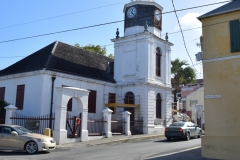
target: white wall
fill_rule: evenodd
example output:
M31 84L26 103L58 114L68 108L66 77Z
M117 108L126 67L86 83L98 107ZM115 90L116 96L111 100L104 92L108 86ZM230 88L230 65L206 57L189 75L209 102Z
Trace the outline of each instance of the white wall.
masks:
M111 41L115 42L115 47L114 60L115 58L114 67L114 77L118 84L122 84L138 82L144 82L157 83L160 85L171 87L171 66L170 61L171 55L170 57L171 52L170 47L172 44L163 40L148 32L143 32L138 34L126 37L122 37ZM155 76L156 56L156 48L159 47L161 51L162 56L161 57L161 77Z
M64 74L56 72L46 71L39 71L37 72L32 72L10 76L2 77L0 79L0 87L6 87L5 92L5 97L6 101L14 105L16 101L16 95L17 85L25 84L24 105L23 110L16 111L20 114L28 116L36 116L45 115L50 113L51 100L52 80L52 75L56 75L56 79L53 87L60 87L63 85L70 86L78 88L94 90L97 90L96 113L90 113L89 115L93 118L102 118L102 111L104 108L104 94L115 93L115 84L81 77ZM72 115L78 115L79 113L77 107L77 103L73 99L73 108ZM56 100L55 95L56 92L54 88L53 105L53 113L55 110L55 104Z
M204 87L202 87L193 92L191 94L186 97L186 110L188 111L192 111L192 106L190 106L190 100L196 100L199 102L196 104L203 105L204 105Z
M43 89L43 75L25 74L17 74L19 75L14 75L3 77L0 78L0 87L5 87L5 100L9 103L16 105L16 101L17 85L25 85L24 98L23 110L17 110L17 113L24 115L33 116L39 115L41 112L42 101L43 97L42 93Z
M67 78L65 74L57 74L57 76L55 82L55 87L61 87L62 85L74 87L83 89L96 90L97 92L96 109L96 113L89 113L89 117L90 116L93 118L101 118L102 116L102 110L105 108L104 103L104 95L110 93L115 93L115 88L113 83L102 82L98 81L100 82L95 81L97 80L85 79L85 81L81 81L73 78L78 78L75 76L68 76ZM45 82L46 82L44 85L44 91L48 92L49 88L49 82L48 84L47 81L48 79L51 83L51 75L44 75ZM79 113L77 108L77 103L74 99L73 101L73 108L72 112L69 113L72 115L78 115ZM47 110L42 110L42 114L48 113L49 112L47 108L45 109ZM55 96L55 94L53 99L54 103L56 101ZM55 109L55 105L53 105L53 112ZM46 105L51 103L47 102L46 101ZM55 92L55 90L54 89L54 94ZM45 94L48 95L49 97L49 94Z

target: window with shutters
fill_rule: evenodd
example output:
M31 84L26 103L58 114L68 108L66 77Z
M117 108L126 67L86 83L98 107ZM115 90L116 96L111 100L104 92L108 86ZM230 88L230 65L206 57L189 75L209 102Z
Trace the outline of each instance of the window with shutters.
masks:
M0 87L0 100L5 100L5 87Z
M236 20L230 21L230 31L231 47L231 53L236 52L240 52L240 19L238 20Z
M116 94L114 93L109 93L108 103L116 103ZM115 114L114 109L114 107L109 107L109 109L110 109L114 112L111 114Z
M109 96L108 103L115 103L116 101L116 94L114 93L109 93Z
M162 118L161 115L162 108L161 105L162 100L160 95L158 92L156 99L156 118L160 118L161 119Z
M23 108L24 101L24 97L25 85L19 85L17 86L16 101L16 107L20 110L24 109Z
M161 55L160 50L158 47L156 50L156 76L161 77Z
M96 113L96 105L97 91L93 90L88 90L90 91L89 95L88 104L88 113Z
M135 97L133 93L131 92L127 92L124 99L124 103L127 104L135 104Z
M198 103L198 100L190 100L190 106L192 106Z

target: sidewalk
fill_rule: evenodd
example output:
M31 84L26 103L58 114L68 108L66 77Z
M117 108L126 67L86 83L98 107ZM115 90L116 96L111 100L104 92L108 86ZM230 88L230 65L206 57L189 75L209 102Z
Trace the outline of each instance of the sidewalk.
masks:
M140 140L151 139L165 137L165 135L163 134L143 134L139 135L133 135L129 136L121 135L116 135L110 138L105 138L93 140L91 140L83 142L68 143L68 144L57 145L57 148L65 148L76 146L74 147L79 147L99 145L108 144L117 143L121 143L135 141ZM203 135L205 135L205 131L203 130L202 129Z
M133 135L129 136L121 135L117 135L110 138L105 138L94 140L93 140L82 142L69 143L67 144L57 145L57 148L62 148L76 146L80 147L81 146L90 146L106 144L118 143L122 143L127 142L140 140L151 139L157 138L164 137L164 134L143 134L139 135Z

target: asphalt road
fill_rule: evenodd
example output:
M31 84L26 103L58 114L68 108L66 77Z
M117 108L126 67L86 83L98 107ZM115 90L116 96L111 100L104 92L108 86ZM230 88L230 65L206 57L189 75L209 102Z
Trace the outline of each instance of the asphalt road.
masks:
M167 141L166 138L159 138L157 139L153 139L138 141L105 145L87 146L81 145L81 141L70 147L63 147L50 152L41 152L37 154L33 155L29 155L24 152L0 151L0 160L29 160L27 159L36 160L42 160L46 159L51 160L97 160L139 160L148 159L153 160L170 159L168 160L175 159L179 160L184 159L201 159L201 151L200 147L201 143L201 139L197 138L189 140L191 141L179 140L175 140Z

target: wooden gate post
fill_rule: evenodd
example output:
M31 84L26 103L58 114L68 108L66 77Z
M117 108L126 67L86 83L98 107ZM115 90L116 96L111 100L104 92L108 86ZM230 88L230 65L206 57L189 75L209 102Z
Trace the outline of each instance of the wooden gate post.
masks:
M11 117L13 116L13 112L16 112L14 111L18 109L18 108L12 105L8 105L10 106L4 107L6 111L5 122L5 124L12 125L12 121Z
M122 117L125 121L124 126L125 135L129 136L130 134L131 136L130 125L130 117L131 113L127 111L126 111L122 113Z
M107 108L102 111L103 113L104 121L106 121L104 124L104 131L106 135L107 138L112 137L111 126L111 119L112 113L113 111L108 108Z

